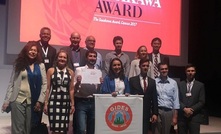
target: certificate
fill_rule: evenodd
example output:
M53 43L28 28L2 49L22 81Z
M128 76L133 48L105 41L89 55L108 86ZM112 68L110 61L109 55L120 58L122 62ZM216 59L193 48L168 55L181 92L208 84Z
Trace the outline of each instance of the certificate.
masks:
M82 78L81 83L84 84L100 84L100 79L102 76L102 72L100 70L94 69L86 69L82 70L81 74Z

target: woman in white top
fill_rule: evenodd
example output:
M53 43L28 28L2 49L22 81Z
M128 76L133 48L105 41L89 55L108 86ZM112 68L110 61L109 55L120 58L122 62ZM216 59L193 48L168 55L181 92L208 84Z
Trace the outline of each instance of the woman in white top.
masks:
M135 59L131 62L131 64L129 74L129 78L131 78L131 77L139 75L140 73L139 63L140 59L145 58L149 59L147 50L146 46L143 45L139 47L136 53ZM150 60L149 69L147 75L148 76L154 79L155 79L154 76L153 69L153 65L151 61Z
M110 94L114 97L117 97L115 96L125 94L125 96L128 96L130 94L130 90L128 78L125 76L124 71L123 65L121 60L118 58L113 58L110 63L110 67L108 75L105 76L102 86L101 91L102 94Z

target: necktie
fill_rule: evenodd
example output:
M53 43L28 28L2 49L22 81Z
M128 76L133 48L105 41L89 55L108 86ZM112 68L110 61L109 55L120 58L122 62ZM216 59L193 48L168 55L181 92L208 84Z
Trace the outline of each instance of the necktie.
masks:
M147 86L146 77L143 77L144 90L144 92L146 92Z
M158 77L158 67L157 69L158 61L158 56L159 55L155 54L154 61L154 74L155 78Z

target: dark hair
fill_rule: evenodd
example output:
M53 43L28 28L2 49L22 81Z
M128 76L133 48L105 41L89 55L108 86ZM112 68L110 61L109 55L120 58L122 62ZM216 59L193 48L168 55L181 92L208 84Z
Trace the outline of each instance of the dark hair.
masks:
M191 67L195 68L196 70L196 66L194 64L190 63L189 63L185 66L185 70L186 70Z
M158 71L159 69L160 71L160 66L163 65L167 65L168 69L169 67L169 66L167 62L161 62L157 64Z
M85 58L87 58L90 52L91 53L92 53L96 55L97 58L97 52L93 50L87 50L85 54Z
M148 62L149 64L150 60L146 58L142 58L141 60L140 58L139 64L139 68L143 63Z
M111 78L109 79L114 79L114 78L118 77L121 79L119 80L124 80L125 78L124 72L124 68L122 62L119 58L113 58L110 63L109 70L109 74L107 75ZM112 66L114 61L119 61L121 65L121 69L118 76L116 76L113 70Z
M29 41L23 48L18 55L17 59L16 59L14 64L15 68L16 73L17 72L21 72L19 71L25 70L26 67L30 65L33 61L31 61L28 55L30 49L34 46L36 46L37 50L37 55L35 59L35 63L40 64L42 62L42 58L39 49L40 51L40 48L37 42L35 41Z
M40 29L40 33L44 32L42 31L45 30L49 30L51 33L51 29L48 27L43 27Z
M113 39L113 43L114 45L117 40L121 40L123 44L123 38L120 36L115 36Z
M68 51L63 50L59 50L56 55L55 58L54 63L54 67L57 67L58 65L58 57L60 53L65 53L67 55L67 59L66 65L67 65L69 61L68 60L69 60L69 56L67 52Z
M152 39L151 44L154 44L152 43L158 40L160 43L161 45L162 42L160 38L158 37L156 37Z

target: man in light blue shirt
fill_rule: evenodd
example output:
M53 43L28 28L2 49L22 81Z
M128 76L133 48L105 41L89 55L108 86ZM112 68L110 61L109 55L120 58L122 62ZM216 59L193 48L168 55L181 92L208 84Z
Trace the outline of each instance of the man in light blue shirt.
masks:
M153 133L156 134L169 134L170 132L171 125L173 126L177 125L178 110L180 107L179 101L178 86L176 81L168 76L168 70L169 72L168 65L169 64L165 63L162 62L158 64L158 69L160 73L160 76L155 79L156 83L157 95L158 99L158 103L159 115L157 123L153 124Z

